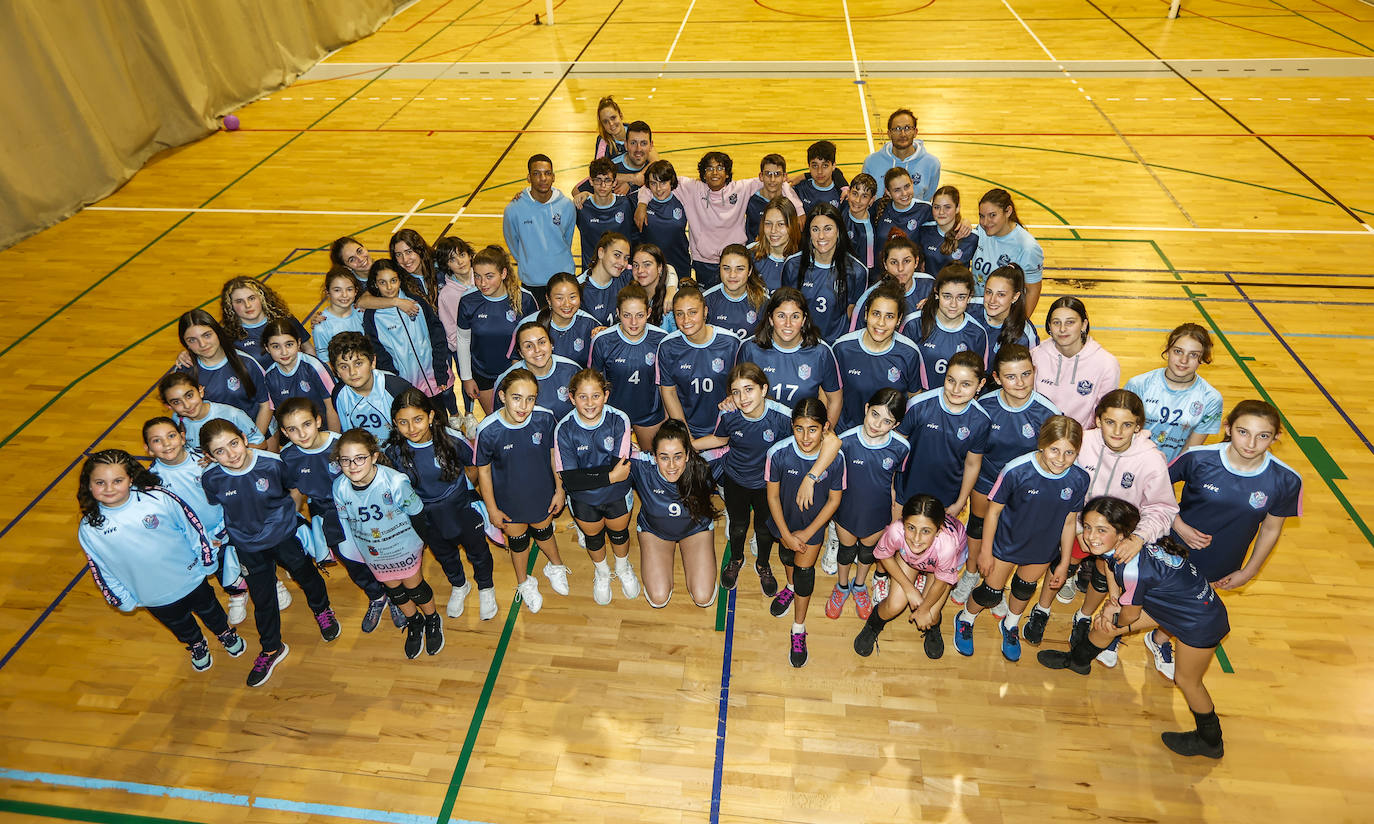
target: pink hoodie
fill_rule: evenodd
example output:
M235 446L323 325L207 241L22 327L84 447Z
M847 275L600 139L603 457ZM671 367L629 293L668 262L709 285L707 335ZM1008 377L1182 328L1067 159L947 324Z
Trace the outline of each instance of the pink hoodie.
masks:
M1125 500L1140 509L1141 520L1134 532L1148 543L1158 540L1168 533L1173 520L1179 511L1168 469L1168 462L1147 431L1137 432L1124 452L1113 452L1104 442L1101 430L1094 429L1084 433L1083 443L1076 464L1091 475L1087 499L1105 495Z
M674 190L686 213L689 231L688 236L689 252L693 260L708 263L718 263L721 250L732 243L744 244L754 239L745 237L745 221L746 207L752 195L762 189L762 181L757 177L733 180L727 183L720 191L714 192L701 180L680 177L678 187ZM783 196L789 199L800 215L806 214L803 205L789 183L783 183ZM638 189L638 203L647 204L652 194L647 185ZM678 273L680 277L686 277L688 273Z
M1049 399L1066 415L1075 419L1086 429L1095 427L1095 407L1103 395L1120 386L1120 366L1116 358L1090 336L1083 348L1072 358L1061 355L1052 339L1047 339L1032 349L1032 361L1036 371L1036 390Z

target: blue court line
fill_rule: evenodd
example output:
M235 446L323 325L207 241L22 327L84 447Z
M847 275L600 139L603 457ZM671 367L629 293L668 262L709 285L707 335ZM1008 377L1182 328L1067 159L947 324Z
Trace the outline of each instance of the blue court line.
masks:
M711 824L719 824L722 783L732 662L733 635L736 605L736 590L729 590L723 651L722 670L717 723L715 760L713 776L710 820Z
M390 824L432 824L432 818L428 816L356 807L293 801L288 799L209 792L162 785L89 778L78 776L0 768L0 778L27 783L79 788L90 790L116 790L138 795L179 799L226 806L270 810ZM484 824L476 821L451 819L452 824Z
M1309 338L1363 340L1374 340L1374 335L1351 335L1316 333L1290 333L1287 337L1296 338ZM1171 333L1171 329L1160 328L1099 326L1093 328L1104 331L1123 331L1134 332ZM1229 336L1241 335L1270 337L1270 332L1250 331L1232 331L1225 333Z

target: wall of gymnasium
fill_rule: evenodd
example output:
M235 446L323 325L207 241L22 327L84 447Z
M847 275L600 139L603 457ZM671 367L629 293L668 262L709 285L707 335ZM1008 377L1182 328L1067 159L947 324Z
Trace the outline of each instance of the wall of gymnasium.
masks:
M197 140L219 128L218 117L265 93L287 85L332 50L370 34L411 0L231 0L5 0L7 24L0 28L0 228L0 248L7 247L115 191L157 152Z

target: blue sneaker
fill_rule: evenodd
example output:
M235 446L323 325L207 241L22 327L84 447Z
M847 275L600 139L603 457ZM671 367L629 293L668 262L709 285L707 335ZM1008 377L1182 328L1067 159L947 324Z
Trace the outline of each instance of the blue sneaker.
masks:
M1005 658L1009 661L1014 662L1018 661L1021 656L1021 645L1019 635L1019 627L1007 628L1004 623L999 622L1002 636L1002 652Z
M970 657L973 653L973 623L956 616L954 637L955 649L962 655Z

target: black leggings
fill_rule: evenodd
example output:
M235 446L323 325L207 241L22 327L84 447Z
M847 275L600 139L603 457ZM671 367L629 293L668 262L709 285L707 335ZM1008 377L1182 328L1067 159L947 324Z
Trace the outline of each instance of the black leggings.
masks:
M460 547L472 565L479 590L493 587L494 560L485 536L480 515L469 506L463 506L460 513L461 530L459 536L441 536L431 528L417 530L434 555L450 584L455 587L462 587L467 581L461 558Z
M276 590L276 565L281 563L304 592L310 609L317 614L330 607L326 585L312 559L307 557L293 533L276 546L261 552L248 552L240 550L239 559L247 580L250 597L253 604L255 623L263 651L277 651L282 645L280 631L281 627Z
M206 581L202 580L195 589L175 602L165 605L147 608L149 613L167 628L183 644L189 647L198 642L203 641L204 637L196 620L197 615L208 629L218 637L229 629L226 612L218 601L212 588Z
M728 542L731 558L743 558L749 525L751 508L753 512L753 523L758 549L758 565L769 565L774 539L764 522L768 516L767 487L752 489L742 486L726 476L723 481L725 507L729 518Z

